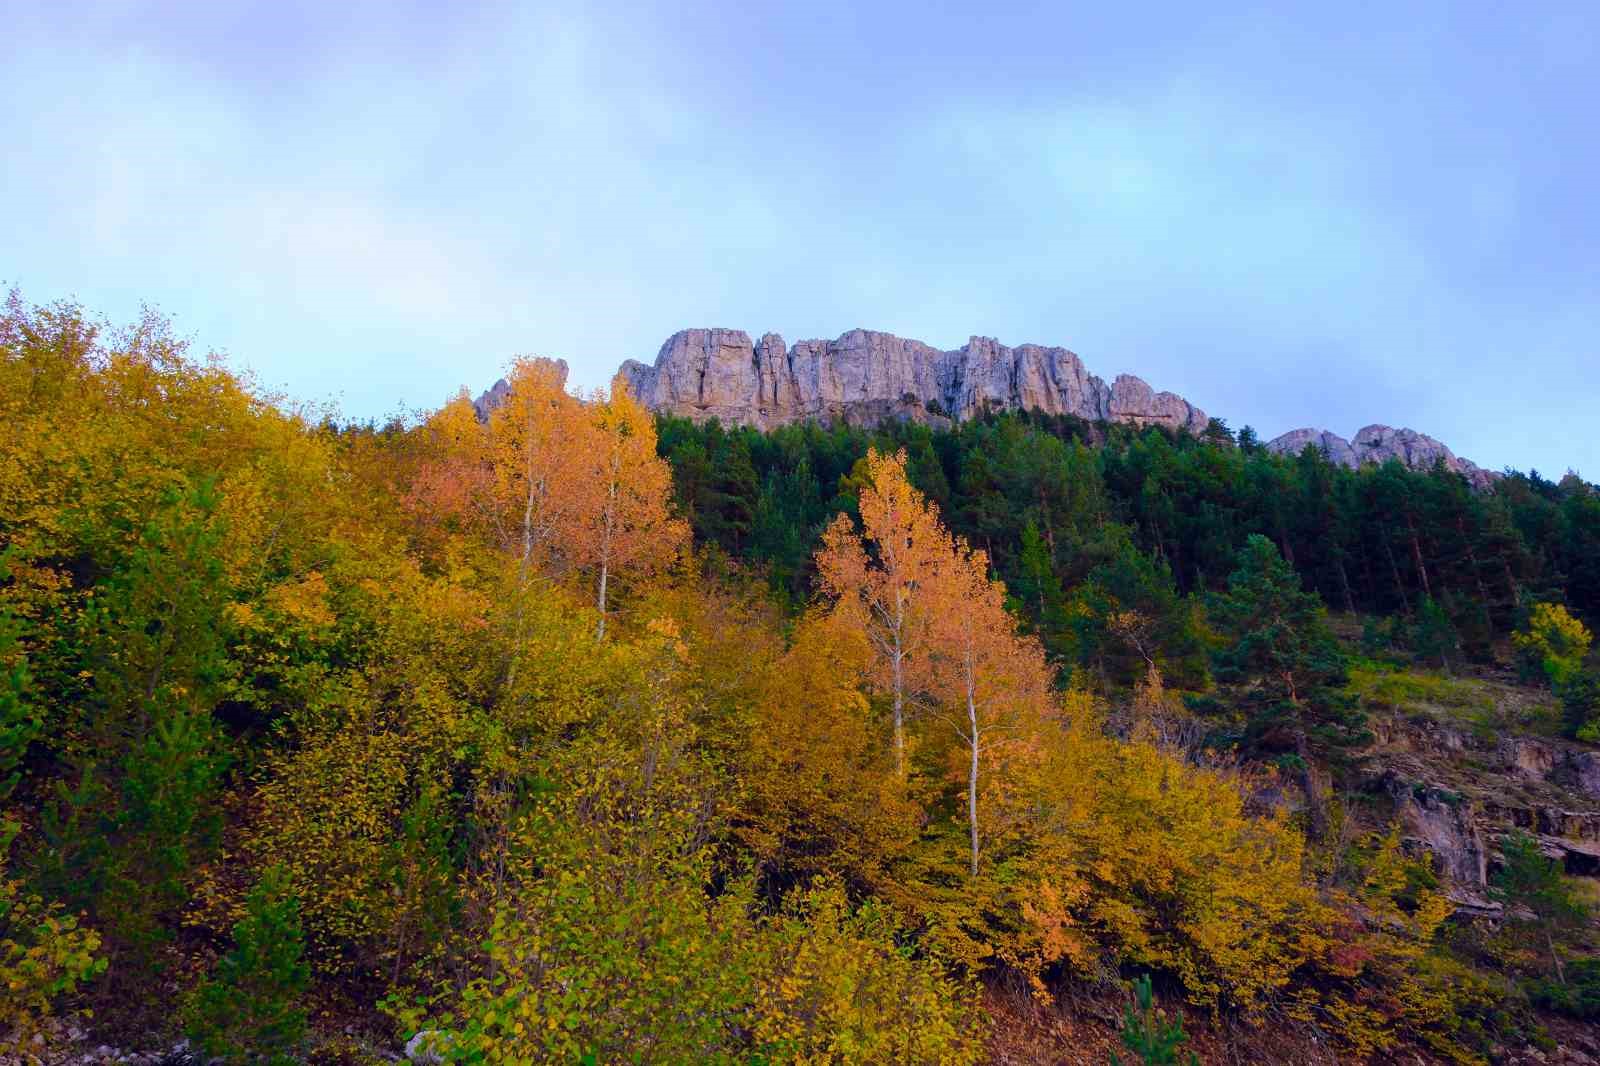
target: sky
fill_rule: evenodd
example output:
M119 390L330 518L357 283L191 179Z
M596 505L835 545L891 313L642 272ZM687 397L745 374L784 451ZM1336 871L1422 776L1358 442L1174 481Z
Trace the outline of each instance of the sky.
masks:
M36 303L71 298L117 322L154 305L202 350L218 350L269 387L364 418L438 406L463 385L480 392L520 353L565 357L579 386L599 387L627 357L650 361L671 332L700 325L827 339L861 326L955 348L975 334L1070 347L1101 377L1129 371L1265 438L1305 425L1349 435L1370 422L1416 427L1487 467L1600 473L1600 7L1582 2L1333 4L756 2L623 4L99 2L0 0L0 283Z

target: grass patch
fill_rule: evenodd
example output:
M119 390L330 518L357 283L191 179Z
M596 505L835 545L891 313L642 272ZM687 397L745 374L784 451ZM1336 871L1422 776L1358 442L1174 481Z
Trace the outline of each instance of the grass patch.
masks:
M1477 680L1447 676L1439 672L1398 666L1369 659L1357 659L1349 671L1349 687L1366 709L1392 712L1405 716L1447 721L1466 728L1481 743L1492 744L1500 732L1508 726L1507 716L1499 705L1493 689Z
M1471 680L1449 677L1437 672L1400 668L1364 658L1356 662L1349 671L1350 689L1368 706L1404 713L1437 710L1490 712L1494 707L1494 699L1480 684Z

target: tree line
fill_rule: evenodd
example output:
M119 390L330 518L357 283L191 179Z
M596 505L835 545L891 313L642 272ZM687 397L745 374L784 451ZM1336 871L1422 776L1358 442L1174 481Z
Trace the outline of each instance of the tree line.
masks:
M1523 598L1554 599L1591 621L1600 611L1600 493L1574 474L1553 483L1536 473L1507 472L1482 493L1445 467L1413 471L1395 460L1354 470L1332 463L1313 445L1297 456L1276 455L1217 421L1204 436L1025 412L992 415L942 430L896 422L872 429L805 422L766 432L669 416L659 418L660 451L673 465L675 493L699 540L770 567L776 585L802 600L815 583L810 554L833 513L852 508L849 475L870 447L907 451L909 478L939 509L954 532L986 550L1023 607L1042 617L1040 584L1072 587L1130 543L1166 569L1179 594L1221 587L1248 535L1267 535L1310 587L1333 609L1370 614L1412 613L1428 598L1441 603L1475 648L1512 629Z

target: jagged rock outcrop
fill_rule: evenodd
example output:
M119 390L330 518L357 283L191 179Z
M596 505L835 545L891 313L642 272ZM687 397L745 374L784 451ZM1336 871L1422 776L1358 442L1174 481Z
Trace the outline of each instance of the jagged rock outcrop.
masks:
M1408 848L1431 854L1453 900L1465 914L1491 915L1499 911L1488 895L1488 874L1499 862L1504 835L1518 828L1534 836L1544 854L1559 861L1570 876L1600 877L1600 809L1596 809L1595 771L1600 768L1600 753L1569 740L1467 728L1420 715L1373 718L1375 742L1362 773L1367 791L1388 795Z
M473 401L473 407L479 422L486 422L492 412L504 402L511 392L510 382L503 378L496 381L492 386ZM555 369L557 380L560 387L565 388L569 373L569 366L565 360L536 357L531 361L538 364L547 364Z
M1488 488L1498 475L1456 455L1440 441L1411 429L1375 424L1361 429L1352 442L1325 430L1306 428L1293 430L1266 443L1265 448L1276 453L1298 455L1308 444L1317 447L1334 463L1354 469L1367 462L1382 463L1392 458L1413 469L1426 470L1442 459L1446 468L1462 475L1478 489Z
M853 330L832 341L807 339L787 348L779 335L767 333L754 343L743 330L693 329L677 332L663 344L653 366L630 360L620 368L634 394L653 410L764 428L807 419L869 423L889 416L925 420L970 418L987 410L1030 409L1085 418L1204 432L1209 420L1205 413L1172 392L1157 392L1137 377L1121 375L1110 384L1088 373L1077 355L1063 348L1027 344L1012 349L991 338L973 337L961 348L945 352L918 341L869 330Z

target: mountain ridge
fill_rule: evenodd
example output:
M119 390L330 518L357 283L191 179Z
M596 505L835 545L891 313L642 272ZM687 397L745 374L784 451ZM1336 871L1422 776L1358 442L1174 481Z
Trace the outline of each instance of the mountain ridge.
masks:
M1134 375L1119 375L1110 384L1087 371L1078 355L1064 348L1026 343L1013 349L989 337L973 336L961 348L946 350L884 332L856 328L833 340L803 340L787 347L779 334L767 333L755 342L742 329L683 329L666 339L652 366L630 359L619 369L636 396L653 410L765 429L807 419L869 423L888 417L965 420L989 410L1030 409L1100 421L1115 421L1203 432L1210 420L1204 412L1172 392L1158 392Z
M1205 411L1173 392L1157 391L1136 375L1119 374L1109 383L1088 371L1077 354L1063 347L1028 344L1010 347L993 338L975 335L961 348L946 350L881 331L854 329L833 340L809 339L786 346L781 335L768 332L755 341L741 329L697 328L677 331L662 344L653 365L627 359L618 370L635 396L654 412L766 429L805 420L872 426L890 419L918 421L942 427L993 411L1024 410L1203 434L1212 421ZM1303 427L1284 432L1261 445L1275 454L1295 455L1312 445L1333 463L1352 468L1393 459L1412 469L1427 470L1440 463L1482 491L1500 476L1455 453L1441 441L1413 429L1376 423L1365 426L1349 439L1323 428ZM506 397L510 385L502 378L473 402L481 420ZM554 360L565 380L566 361Z
M1063 347L1027 343L1011 348L990 337L973 335L963 347L947 350L881 331L854 329L833 340L808 339L787 347L781 335L770 332L753 341L745 331L721 328L696 328L677 331L663 343L653 364L627 359L618 370L634 394L653 411L764 429L807 419L871 425L892 417L944 425L995 410L1030 410L1203 434L1211 421L1203 410L1173 392L1157 391L1136 375L1119 374L1109 383L1088 371L1077 354ZM1312 444L1333 462L1352 467L1395 459L1413 469L1427 469L1440 462L1482 490L1499 476L1458 455L1435 438L1411 429L1374 423L1348 439L1322 428L1295 428L1264 443L1277 454L1295 454Z

